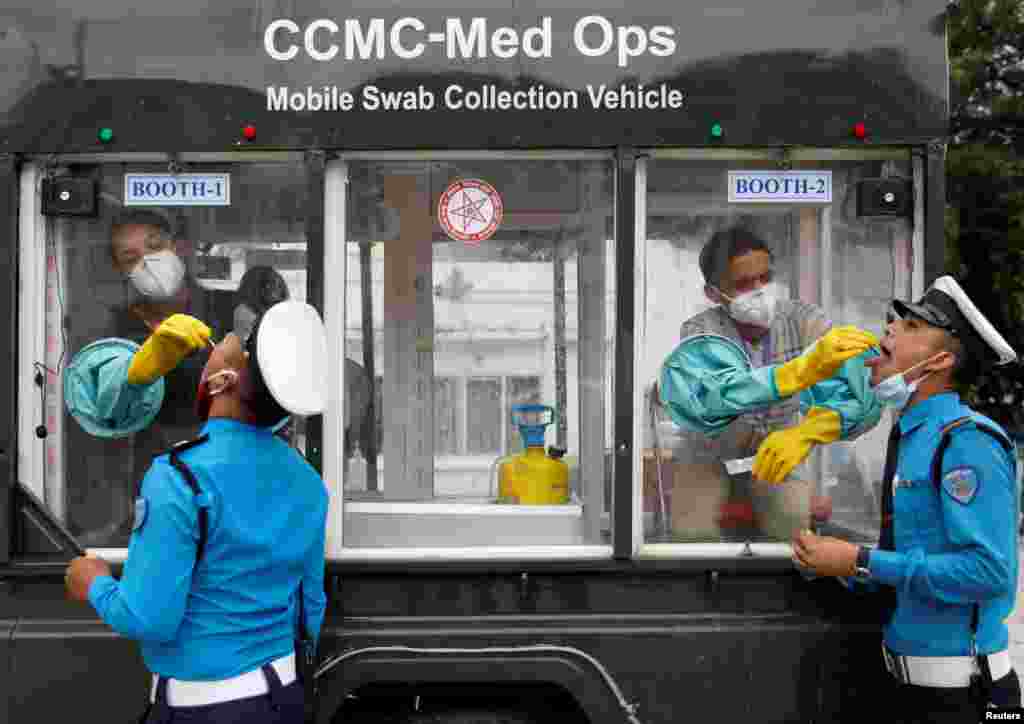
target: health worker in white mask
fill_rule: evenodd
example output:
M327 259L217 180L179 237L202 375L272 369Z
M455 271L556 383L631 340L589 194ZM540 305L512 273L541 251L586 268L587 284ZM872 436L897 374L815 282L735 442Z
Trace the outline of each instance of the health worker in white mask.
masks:
M209 353L206 340L214 333L218 336L227 330L214 330L208 292L201 288L186 267L185 258L189 244L175 237L172 220L159 209L124 209L111 226L110 247L112 262L124 278L128 301L116 314L114 330L117 336L135 341L146 351L128 371L128 382L132 384L148 383L159 377L165 381L165 399L151 434L159 438L152 441L152 454L194 434L197 426L191 411L191 397ZM141 476L148 467L151 455L143 455L136 472Z
M723 375L700 374L698 396L679 395L679 389L661 389L661 404L697 405L717 420L730 419L728 426L716 431L688 430L691 439L675 456L690 468L682 476L688 489L672 491L673 528L713 528L715 521L694 521L687 511L714 507L694 500L694 496L721 497L721 513L717 518L721 536L745 535L750 526L764 530L769 521L757 521L749 490L739 490L719 472L724 461L757 457L754 474L761 482L782 483L817 445L857 437L878 423L879 403L865 390L850 389L842 381L867 378L863 369L850 373L841 367L863 365L862 355L879 342L874 336L852 327L833 328L821 307L789 298L788 288L775 279L773 252L766 241L748 229L737 226L714 233L701 251L699 264L704 280L704 295L717 305L683 322L680 332L680 345L706 334L726 338L744 349L752 375ZM814 396L815 402L801 416L801 396L797 393L839 373L834 392ZM803 354L822 339L817 354ZM825 501L810 501L825 508ZM827 356L828 365L817 364Z
M155 211L142 210L126 212L114 222L111 228L110 250L113 267L123 276L128 293L128 309L150 327L157 325L172 313L185 313L191 300L186 279L186 265L179 255L178 246L172 235L170 221Z
M115 303L102 306L108 315L89 338L75 339L65 377L65 403L79 427L72 430L74 449L84 451L81 474L103 481L92 503L79 507L75 524L81 539L91 546L126 546L131 530L135 492L154 456L180 440L194 437L199 425L191 402L209 352L209 339L214 333L208 294L189 273L184 259L190 245L175 237L173 220L158 208L123 208L116 211L109 228L109 260L121 283ZM116 439L132 435L128 462L117 467L115 475L105 461L117 447ZM129 360L124 354L132 348L136 350ZM81 438L81 430L92 440Z

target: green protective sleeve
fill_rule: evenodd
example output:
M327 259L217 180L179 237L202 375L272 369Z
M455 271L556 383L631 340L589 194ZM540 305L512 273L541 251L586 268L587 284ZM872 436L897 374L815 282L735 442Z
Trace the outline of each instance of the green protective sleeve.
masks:
M717 435L740 415L769 407L780 400L774 377L775 365L748 370L738 366L697 374L697 383L693 384L693 371L685 379L677 370L663 368L660 389L661 401L674 423L684 429L713 436ZM800 393L801 408L804 412L815 406L833 410L839 414L842 424L842 439L853 439L877 424L882 408L868 386L869 372L863 362L878 353L872 350L846 362L835 376Z
M804 413L812 407L820 407L832 410L838 413L842 423L841 440L853 440L874 427L880 419L882 407L870 386L870 371L865 365L866 360L878 355L878 351L873 349L845 362L836 375L809 388L800 394L801 409Z
M683 384L674 371L670 369L663 370L660 392L662 403L673 421L684 429L714 436L721 432L739 415L767 407L779 401L771 367L748 370L737 367L703 373L699 376L697 384Z

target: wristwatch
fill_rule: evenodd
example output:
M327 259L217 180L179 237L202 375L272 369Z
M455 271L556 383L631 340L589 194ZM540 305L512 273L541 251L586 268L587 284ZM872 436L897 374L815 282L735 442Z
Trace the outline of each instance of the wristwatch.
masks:
M870 549L864 546L859 546L855 564L854 575L858 578L869 578L871 574L869 568Z

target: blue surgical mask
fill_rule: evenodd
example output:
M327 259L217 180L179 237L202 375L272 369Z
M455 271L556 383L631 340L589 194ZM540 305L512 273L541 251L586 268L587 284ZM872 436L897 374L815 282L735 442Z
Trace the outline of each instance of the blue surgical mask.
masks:
M902 411L918 388L921 382L932 373L927 373L913 382L908 383L904 376L914 369L931 361L937 355L934 355L912 366L903 372L889 376L872 389L881 404L891 407L898 411Z

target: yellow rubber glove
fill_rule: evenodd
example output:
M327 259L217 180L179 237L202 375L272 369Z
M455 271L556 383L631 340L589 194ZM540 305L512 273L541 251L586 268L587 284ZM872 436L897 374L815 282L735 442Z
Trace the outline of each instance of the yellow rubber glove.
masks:
M163 321L134 355L128 370L128 383L133 384L148 384L163 376L176 367L184 357L207 344L211 335L211 329L199 319L183 314L175 314Z
M841 433L841 419L837 411L819 407L811 407L801 424L786 429L774 432L767 436L758 449L752 471L753 479L777 484L783 482L790 472L806 458L815 444L829 443L838 439Z
M877 337L871 333L852 326L832 328L827 334L820 338L812 348L800 356L775 368L774 377L780 398L785 398L832 377L846 361L863 353L873 347L878 347L880 343Z

